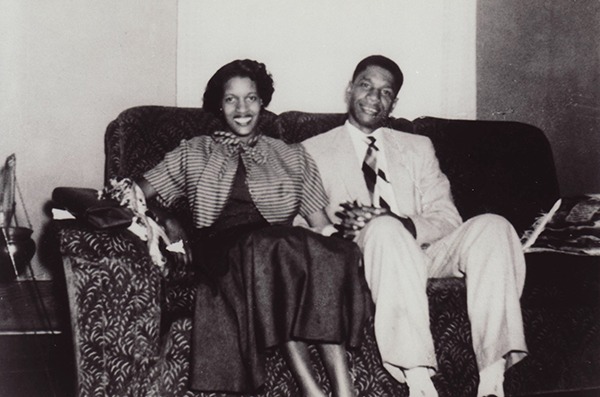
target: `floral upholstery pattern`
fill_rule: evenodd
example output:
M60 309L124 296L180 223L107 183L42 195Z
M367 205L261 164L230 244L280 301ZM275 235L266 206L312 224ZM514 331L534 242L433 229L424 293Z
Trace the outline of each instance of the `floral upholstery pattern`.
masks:
M223 394L192 392L187 387L189 363L193 287L188 277L189 269L172 267L166 277L152 264L144 244L127 231L97 231L73 221L57 223L68 288L77 365L77 383L79 396L224 396ZM390 119L393 128L430 136L436 147L442 168L450 178L457 205L465 218L481 212L496 212L505 216L521 229L556 199L558 192L551 152L542 131L516 123L493 124L425 118L416 120ZM522 301L526 335L531 356L507 371L505 386L508 395L524 395L542 391L600 387L600 323L598 262L591 258L575 258L565 255L527 254L528 275ZM128 109L108 126L106 137L106 178L117 176L135 177L153 166L182 139L220 128L219 122L200 110L150 106ZM464 280L456 278L430 280L428 287L433 335L440 370L433 378L441 397L475 396L478 381L467 313ZM348 353L353 379L359 396L407 396L407 388L393 379L381 366L371 321L365 329L363 343ZM311 114L299 112L285 112L278 116L268 112L261 125L264 132L294 143L342 124L345 118L344 114ZM297 387L279 352L275 348L268 357L268 380L257 396L297 396ZM495 148L504 155L520 145L526 146L516 158L493 155ZM320 364L316 364L320 382L330 391L330 386ZM524 168L528 169L514 181L502 173ZM508 193L519 195L508 203L501 189L513 189ZM473 162L479 162L485 153L484 169L473 170ZM174 209L185 216L184 207ZM531 158L524 158L524 149ZM310 351L317 358L316 349Z

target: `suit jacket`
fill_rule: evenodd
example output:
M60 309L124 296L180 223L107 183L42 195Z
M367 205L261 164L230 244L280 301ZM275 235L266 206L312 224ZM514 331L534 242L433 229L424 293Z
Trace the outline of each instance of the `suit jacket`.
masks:
M439 164L431 141L426 137L384 128L382 136L387 160L387 175L392 185L400 216L409 216L414 222L417 232L417 241L421 244L430 243L448 234L461 224L462 220L452 200L449 181L439 168ZM344 125L306 140L302 143L317 163L329 201L326 211L332 222L337 223L340 219L334 214L341 209L339 205L344 202L356 200L364 204L370 204L371 200L361 170L361 163L358 159L350 136Z

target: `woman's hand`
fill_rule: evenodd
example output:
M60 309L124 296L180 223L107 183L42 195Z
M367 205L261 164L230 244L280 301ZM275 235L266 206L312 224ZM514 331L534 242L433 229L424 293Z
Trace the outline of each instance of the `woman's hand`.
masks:
M325 236L330 236L336 232L336 229L329 219L324 209L322 209L308 216L306 219L311 229L317 233L321 234Z
M184 264L188 266L192 264L192 256L190 243L187 234L180 221L173 217L169 216L164 219L163 226L171 244L180 241L182 242L183 246L184 253L173 253L175 259L178 264Z
M158 224L163 227L167 236L169 245L181 241L183 247L184 253L176 252L172 252L174 258L177 264L191 265L192 261L192 257L191 248L187 234L181 222L171 214L164 210L154 207L149 210L152 212L153 216Z
M158 208L154 207L150 209L157 223L163 227L169 240L168 245L181 241L182 241L184 253L173 253L175 259L178 264L190 265L192 262L192 255L187 234L180 221L167 212ZM148 206L148 201L157 196L157 192L151 184L143 177L139 177L134 181L141 189L145 197Z

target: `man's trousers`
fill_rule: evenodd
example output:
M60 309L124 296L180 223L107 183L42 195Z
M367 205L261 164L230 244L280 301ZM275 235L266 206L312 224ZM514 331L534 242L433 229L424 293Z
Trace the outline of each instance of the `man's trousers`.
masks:
M517 362L527 354L519 299L524 285L525 277L525 262L520 242L512 225L505 218L495 215L487 214L471 218L450 234L426 247L420 247L412 236L397 219L390 216L381 216L369 222L355 239L364 253L365 275L375 303L375 335L385 368L399 381L404 382L403 370L421 366L436 370L437 366L431 331L426 287L428 278L453 277L465 277L467 294L467 312L470 320L474 351L480 371L503 357L507 358L507 367Z

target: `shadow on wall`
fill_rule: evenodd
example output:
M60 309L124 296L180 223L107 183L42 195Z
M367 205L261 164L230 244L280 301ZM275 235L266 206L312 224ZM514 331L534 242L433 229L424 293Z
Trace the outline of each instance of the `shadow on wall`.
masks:
M52 215L53 202L49 200L44 204L43 211L49 221L44 223L39 233L37 253L38 260L42 268L46 269L51 279L59 279L63 277L62 258L60 254L60 249L58 235L58 228L56 228Z
M544 131L552 144L562 196L600 192L600 133L600 58L598 50L600 46L600 2L596 0L566 1L532 1L508 0L500 2L489 0L479 0L477 14L477 118L482 119L519 121L535 125Z

